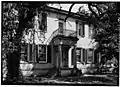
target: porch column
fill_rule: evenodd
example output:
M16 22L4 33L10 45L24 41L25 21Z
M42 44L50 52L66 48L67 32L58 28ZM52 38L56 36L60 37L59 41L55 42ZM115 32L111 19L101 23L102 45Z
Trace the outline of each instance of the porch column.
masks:
M55 63L54 52L53 44L51 44L51 57L52 63L55 67L56 66Z
M99 51L99 57L98 55L99 58L98 59L100 60L98 61L100 65L101 61L101 53Z
M73 68L72 61L72 54L73 56L72 51L74 49L73 45L69 50L68 55L69 53L68 58L68 64L69 68Z
M62 58L62 55L63 57L62 52L62 40L59 45L59 54L60 54L58 58L58 76L61 76L61 64L62 60L61 62Z
M62 45L59 45L59 55L60 53L59 58L59 66L61 69L62 65L61 63L62 63L61 59L62 61L62 55L63 57L62 52Z

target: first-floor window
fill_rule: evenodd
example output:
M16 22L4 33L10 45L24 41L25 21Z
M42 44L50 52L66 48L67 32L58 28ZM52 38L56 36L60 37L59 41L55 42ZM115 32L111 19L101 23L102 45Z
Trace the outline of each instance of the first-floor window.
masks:
M94 61L93 49L89 49L88 51L87 62L88 63L93 63Z
M81 49L76 49L76 52L77 62L81 62Z
M40 63L46 63L47 61L47 46L45 45L38 45L38 54L37 61Z
M28 62L33 62L42 63L46 63L47 61L47 46L45 45L38 45L28 44L27 49L27 56Z

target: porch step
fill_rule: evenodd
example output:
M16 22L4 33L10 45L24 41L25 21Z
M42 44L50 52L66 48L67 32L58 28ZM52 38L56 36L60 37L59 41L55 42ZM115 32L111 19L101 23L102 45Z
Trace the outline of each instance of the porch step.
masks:
M46 78L50 78L50 77L54 76L57 71L57 69L53 68L49 69L48 71L45 75Z

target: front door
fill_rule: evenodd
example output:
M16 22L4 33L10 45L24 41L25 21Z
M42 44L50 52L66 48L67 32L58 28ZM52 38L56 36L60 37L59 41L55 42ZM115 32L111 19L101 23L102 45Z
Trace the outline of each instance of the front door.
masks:
M68 53L69 47L67 46L63 46L62 53L62 67L68 67Z

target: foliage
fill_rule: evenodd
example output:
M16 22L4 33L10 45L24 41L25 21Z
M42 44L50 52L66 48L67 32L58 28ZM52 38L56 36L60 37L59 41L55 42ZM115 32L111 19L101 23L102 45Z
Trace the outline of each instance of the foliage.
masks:
M88 3L88 7L89 11L81 10L82 7L80 7L78 14L81 14L88 17L88 19L86 20L90 21L88 22L94 25L94 29L95 33L94 34L94 38L95 38L98 43L99 41L99 46L98 51L102 53L102 57L107 59L107 60L112 58L113 56L117 58L118 60L119 53L118 55L119 37L119 32L118 25L119 25L118 18L119 14L120 16L120 11L118 7L119 7L119 3L115 3L109 2L111 3Z
M20 45L23 34L23 32L25 29L26 28L33 27L31 26L33 22L32 23L32 19L36 14L36 8L38 8L38 11L39 9L41 13L41 7L43 10L46 6L46 3L34 3L28 2L30 3L22 2L12 2L6 3L8 2L2 2L2 59L3 69L3 73L2 77L5 73L5 78L6 76L7 75L7 78L13 79L14 77L12 78L10 77L15 75L11 75L16 72L17 74L19 71L19 70L20 54L19 56L20 52ZM10 63L11 59L13 63L13 59L14 60L14 64L17 64L13 68L17 70L10 70L11 62ZM17 57L16 55L17 53ZM8 76L9 74L9 78ZM7 74L6 73L7 71Z

